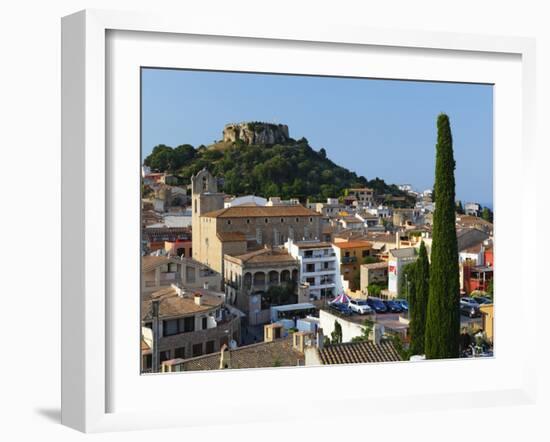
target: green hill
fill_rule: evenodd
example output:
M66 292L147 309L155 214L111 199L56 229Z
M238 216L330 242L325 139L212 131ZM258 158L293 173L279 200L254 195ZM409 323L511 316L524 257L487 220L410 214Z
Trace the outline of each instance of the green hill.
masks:
M392 205L409 206L414 205L414 199L398 189L396 185L388 185L381 179L370 180L336 164L326 157L326 151L322 149L316 151L309 146L307 139L303 138L297 141L290 139L285 145L259 145L247 144L240 140L233 142L223 141L209 147L200 146L196 149L189 145L182 145L175 148L163 145L156 146L151 154L144 160L144 164L157 171L174 173L181 180L181 184L187 184L191 176L205 167L217 177L222 178L222 190L229 194L238 195L253 194L264 197L279 196L284 199L297 198L304 202L308 198L315 201L324 201L329 197L342 197L346 188L367 186L374 189L375 194L383 199L382 195L406 196L405 202L397 202Z

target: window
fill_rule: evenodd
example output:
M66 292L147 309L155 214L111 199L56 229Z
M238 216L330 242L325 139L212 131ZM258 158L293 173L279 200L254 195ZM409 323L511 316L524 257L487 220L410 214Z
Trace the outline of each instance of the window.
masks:
M227 225L231 225L231 220L227 220Z
M329 264L328 262L325 262L323 263L324 269L329 269Z
M306 278L306 282L307 282L311 285L315 285L315 278L311 277L312 278Z
M152 354L148 354L143 356L143 369L146 370L151 368L152 366Z
M282 223L284 223L284 218L281 218L280 221Z
M177 358L185 359L185 347L178 347L180 348L176 348L174 352L174 357Z
M366 257L370 255L370 251L368 250L363 250L362 253L362 257Z
M194 317L189 317L185 318L168 320L163 321L163 336L170 336L182 333L194 331Z
M314 222L313 221L313 219L311 216L309 219L310 223Z
M299 218L295 218L295 222L298 223L299 223Z
M179 333L178 320L167 320L163 322L163 336L169 336L174 335Z
M207 317L203 317L202 320L202 328L203 330L207 329Z
M315 265L313 264L307 264L306 267L306 272L310 273L315 271Z
M208 354L212 353L215 351L214 348L214 341L212 340L206 342L206 346L205 353Z
M268 222L268 218L264 218L266 219L264 220L267 225Z
M195 329L195 319L192 315L192 317L187 317L182 319L182 321L180 318L180 324L184 325L183 326L183 332L193 332Z
M250 224L250 219L247 219L246 222L248 224Z
M203 344L201 343L197 344L194 344L192 347L192 355L193 357L200 356L203 354Z
M171 359L170 354L170 350L165 350L167 351L161 351L159 354L159 360L161 364L164 361Z
M196 272L194 267L190 266L186 266L186 279L187 283L194 283L196 278Z

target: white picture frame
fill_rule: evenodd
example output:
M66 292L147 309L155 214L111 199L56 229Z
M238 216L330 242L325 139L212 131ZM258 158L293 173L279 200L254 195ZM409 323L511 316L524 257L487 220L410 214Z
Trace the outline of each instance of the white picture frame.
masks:
M87 432L196 425L207 425L214 417L217 422L257 422L270 420L296 417L295 412L272 398L262 401L246 414L236 418L224 410L225 406L246 405L246 395L239 395L229 403L217 402L207 417L200 411L208 402L199 402L200 406L176 408L162 405L167 386L188 383L191 389L208 385L208 391L216 392L230 381L233 386L245 388L243 375L254 385L265 381L267 375L280 382L298 382L300 369L256 370L250 373L185 374L173 376L148 376L142 391L158 393L156 406L140 407L116 407L110 398L117 385L123 383L121 373L113 375L113 361L121 355L113 350L117 324L124 322L119 309L113 309L111 268L116 258L108 248L117 232L112 189L124 180L132 181L131 168L118 174L119 159L107 146L118 136L107 130L106 122L117 116L108 106L111 81L118 81L108 67L122 52L109 50L108 33L139 33L143 44L149 38L168 38L174 45L186 38L214 37L226 45L246 40L256 45L267 42L273 47L327 47L340 51L369 48L382 54L398 49L402 58L407 51L422 50L435 60L448 55L467 55L481 64L492 55L509 57L519 70L498 96L519 104L519 109L511 107L508 115L495 104L496 119L501 119L495 128L495 146L518 141L514 150L502 156L502 172L495 166L495 192L498 196L498 181L517 161L521 161L523 176L533 178L535 147L533 133L535 97L535 41L527 38L353 28L340 25L326 26L305 25L298 27L281 23L211 23L205 16L182 21L177 17L135 13L87 10L63 18L62 25L62 410L62 424ZM519 404L533 403L535 395L535 345L536 323L532 319L521 332L531 339L510 369L511 376L499 378L491 385L458 391L438 393L438 381L432 378L434 389L423 394L412 391L384 394L361 392L343 395L330 392L312 396L307 406L320 414L327 404L340 400L351 414L362 397L374 399L361 404L361 413L373 410L464 408L473 405ZM458 361L429 361L425 363L410 363L407 369L425 377L428 366L453 373L469 369ZM536 208L536 196L527 182L512 194L526 207ZM496 237L506 230L506 213L497 196L495 205ZM534 242L524 241L520 254L521 274L528 275L527 257L535 255ZM422 65L400 66L402 73L392 78L423 79ZM522 299L534 301L536 278L526 278L521 291ZM506 279L506 247L496 240L497 257L503 256L497 278ZM504 321L497 324L500 339L515 339ZM480 81L485 75L463 72L455 81ZM396 373L404 367L399 363L371 368L377 373L383 370ZM328 368L358 374L365 366ZM495 360L509 361L503 344L501 357L497 346ZM522 214L521 239L527 234L526 214ZM501 131L513 130L511 141L500 137ZM130 54L128 63L137 63L136 53L125 46ZM322 376L324 368L310 370L309 376ZM504 301L497 311L505 317L507 305ZM127 402L135 402L127 386ZM497 290L508 290L496 279ZM504 158L509 153L512 164L505 165ZM517 127L507 128L505 122L515 122ZM440 80L454 81L442 74ZM137 109L130 109L133 120ZM515 83L522 90L512 90Z

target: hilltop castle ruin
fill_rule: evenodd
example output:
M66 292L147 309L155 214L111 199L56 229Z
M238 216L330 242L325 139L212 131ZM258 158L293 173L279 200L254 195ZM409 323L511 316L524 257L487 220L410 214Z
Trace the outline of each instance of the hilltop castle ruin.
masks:
M269 145L286 143L290 140L288 126L281 124L276 124L261 122L244 122L240 123L234 123L226 124L223 131L223 142L233 142L240 140L246 144Z

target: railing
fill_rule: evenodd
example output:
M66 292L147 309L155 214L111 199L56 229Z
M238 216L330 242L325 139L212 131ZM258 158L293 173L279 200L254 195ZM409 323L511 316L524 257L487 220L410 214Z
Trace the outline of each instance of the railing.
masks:
M336 270L336 268L322 268L320 269L316 269L312 271L309 271L305 270L302 272L304 276L305 275L313 275L311 274L320 275L326 273L334 273Z
M333 258L337 255L333 252L331 252L327 254L319 254L313 255L307 256L309 255L304 255L303 258L305 260L311 260L328 259Z

